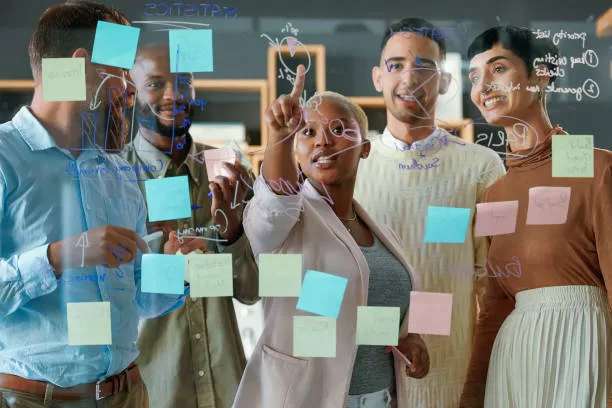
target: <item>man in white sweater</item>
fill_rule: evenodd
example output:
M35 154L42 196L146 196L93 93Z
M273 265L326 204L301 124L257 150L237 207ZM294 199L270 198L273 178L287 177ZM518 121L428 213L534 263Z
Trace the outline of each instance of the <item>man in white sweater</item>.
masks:
M419 380L407 378L411 402L410 406L419 407L454 408L458 405L469 361L471 343L476 315L474 277L486 263L487 241L482 237L474 237L473 227L476 205L482 199L485 189L505 173L501 159L493 150L463 141L435 125L435 108L437 97L447 91L451 77L441 70L446 52L445 42L440 30L425 20L410 18L391 24L383 39L380 63L372 69L372 78L376 89L383 94L387 112L387 126L383 134L373 138L370 158L360 163L356 191L356 198L375 219L392 227L401 239L425 291L453 293L451 336L424 335L430 352L431 368L429 375ZM429 205L436 206L470 208L470 223L464 244L438 243L423 243Z

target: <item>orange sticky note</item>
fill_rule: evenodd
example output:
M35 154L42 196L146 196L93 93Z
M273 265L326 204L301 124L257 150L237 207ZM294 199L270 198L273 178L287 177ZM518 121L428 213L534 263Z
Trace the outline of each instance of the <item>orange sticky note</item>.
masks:
M507 201L484 203L477 204L476 222L475 231L475 236L489 236L513 233L516 231L516 224L518 212L518 200L514 201Z
M452 310L452 293L440 293L412 291L410 295L408 332L421 334L450 335Z
M204 159L209 180L211 180L215 177L220 175L221 176L229 177L230 175L223 166L224 161L233 164L236 159L236 154L234 150L230 148L223 148L219 149L210 149L204 151Z
M533 187L529 189L529 201L526 224L529 225L540 225L563 224L567 221L568 212L571 193L571 187Z

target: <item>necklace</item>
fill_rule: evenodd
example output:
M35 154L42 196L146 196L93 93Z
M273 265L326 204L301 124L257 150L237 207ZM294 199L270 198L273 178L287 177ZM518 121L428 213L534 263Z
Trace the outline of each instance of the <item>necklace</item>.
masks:
M345 222L349 222L354 221L357 219L357 215L353 207L353 216L354 217L346 219L348 218L337 217L342 221ZM345 226L350 234L351 231L351 228L345 225Z

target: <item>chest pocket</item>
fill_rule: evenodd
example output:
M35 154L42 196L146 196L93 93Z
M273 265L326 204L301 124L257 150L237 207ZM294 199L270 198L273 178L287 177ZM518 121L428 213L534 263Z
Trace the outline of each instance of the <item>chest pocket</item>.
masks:
M138 223L138 205L134 200L127 197L104 197L105 209L105 219L99 220L105 225L109 225L121 227L136 231L136 227Z

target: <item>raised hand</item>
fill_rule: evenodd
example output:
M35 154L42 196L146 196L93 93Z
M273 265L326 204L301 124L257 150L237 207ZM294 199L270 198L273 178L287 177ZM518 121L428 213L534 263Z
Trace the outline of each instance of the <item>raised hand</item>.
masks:
M298 67L297 75L291 93L288 95L284 94L279 96L268 108L265 113L265 119L269 125L271 141L274 142L283 139L293 132L300 123L301 114L300 107L300 98L303 92L305 79L305 68L301 63Z

